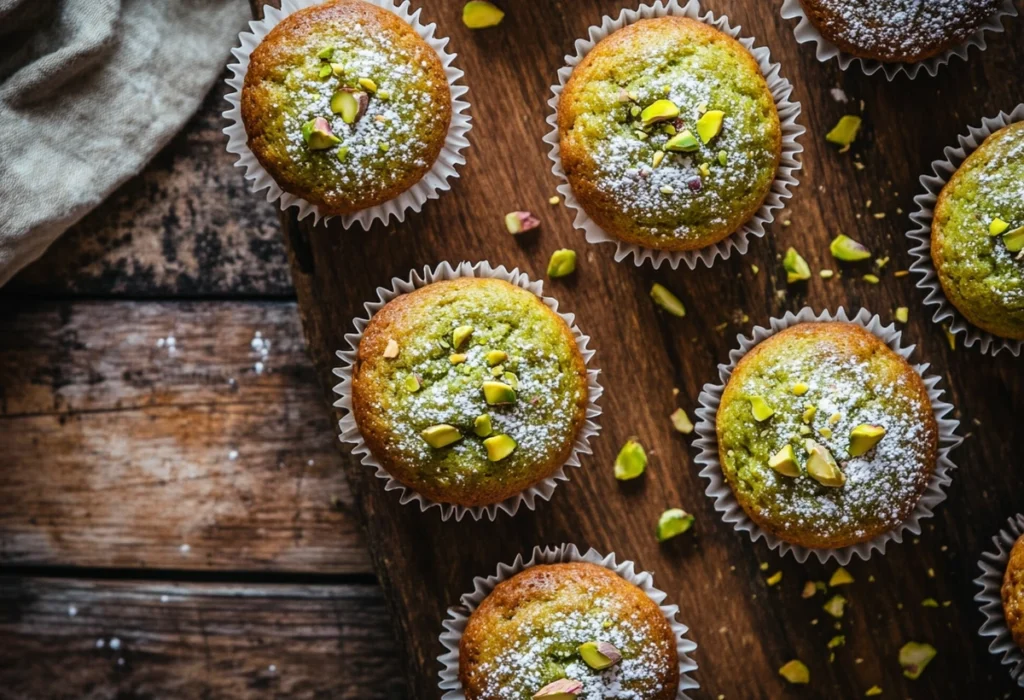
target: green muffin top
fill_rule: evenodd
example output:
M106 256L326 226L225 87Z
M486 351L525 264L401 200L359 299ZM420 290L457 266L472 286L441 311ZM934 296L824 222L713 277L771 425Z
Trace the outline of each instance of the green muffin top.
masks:
M636 587L604 568L589 564L559 564L531 568L501 584L474 613L464 633L460 650L460 675L468 700L529 700L542 690L567 692L580 700L630 699L635 700L674 700L678 687L678 659L673 631L656 604Z
M596 46L574 70L559 102L562 166L583 209L609 233L624 240L651 247L674 250L695 249L714 243L735 231L758 210L771 187L780 158L781 130L774 100L755 60L737 41L701 22L675 17L641 21L612 34Z
M329 213L349 213L387 201L417 182L432 166L444 142L451 116L451 93L438 54L396 15L359 0L336 0L289 15L270 32L253 53L243 89L242 112L251 150L282 188L327 208Z
M373 453L395 478L435 501L471 506L500 502L554 473L568 458L584 419L588 395L586 369L570 328L535 295L509 283L495 279L463 278L433 284L393 300L373 317L361 340L353 388L353 412Z
M808 547L841 547L870 539L899 525L915 506L933 470L937 456L937 428L924 383L910 365L866 329L847 323L811 323L794 326L765 340L741 360L728 383L718 412L717 428L722 469L743 508L756 523L785 540Z
M946 296L971 323L998 336L1024 340L1024 121L993 133L961 166L942 191L936 206L932 232L932 256Z

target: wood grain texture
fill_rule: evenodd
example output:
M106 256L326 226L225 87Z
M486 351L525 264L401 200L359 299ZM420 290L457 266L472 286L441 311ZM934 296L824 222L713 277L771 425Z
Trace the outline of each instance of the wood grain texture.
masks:
M126 582L2 577L0 583L0 659L3 679L0 699L47 698L173 698L178 699L276 697L392 700L404 697L380 591L369 585L292 586Z
M187 125L138 175L119 188L109 199L69 230L36 262L28 267L4 288L4 294L27 294L51 297L68 295L152 297L181 296L247 297L254 296L292 297L285 251L276 222L277 207L250 195L241 170L234 166L235 157L225 150L227 137L223 134L227 70Z
M34 302L0 310L0 465L0 565L28 564L345 573L369 573L369 563L335 447L336 433L327 416L305 351L294 303L164 302Z
M812 47L797 44L775 1L707 0L706 8L725 14L773 51L803 105L806 154L795 199L764 240L754 241L748 254L696 271L655 270L614 263L611 247L591 247L573 227L570 211L545 204L556 186L543 138L550 84L574 40L623 4L617 0L591 0L503 3L509 14L500 28L472 33L459 22L461 1L445 0L424 7L424 21L437 22L466 72L474 124L467 164L451 191L400 226L376 226L369 233L297 222L292 212L283 218L304 328L326 397L330 399L335 352L374 288L427 263L487 259L542 276L551 251L566 246L581 252L577 275L545 285L592 338L606 391L597 452L539 509L489 523L440 523L436 511L405 507L349 455L345 457L347 475L368 527L374 559L410 663L411 696L436 699L438 636L445 605L453 604L473 579L539 544L571 542L619 554L654 572L698 642L700 698L769 698L799 696L775 674L780 665L798 656L811 667L810 696L856 698L877 683L888 697L998 697L1014 686L975 631L982 620L972 599L977 556L1006 517L1020 509L1024 439L1014 416L1024 397L1020 360L947 347L941 329L929 322L912 279L891 274L910 265L904 233L919 177L966 126L1024 100L1019 68L1024 64L1024 22L1010 21L1007 34L991 35L988 52L944 68L936 79L886 81L816 61ZM673 432L667 417L677 404L692 412L702 383L717 379L716 366L736 344L733 335L805 304L820 308L867 307L888 320L897 305L912 308L905 340L918 345L916 358L933 364L972 437L953 456L960 466L947 500L920 539L849 567L857 582L842 592L851 602L838 630L821 609L823 598L799 598L806 579L826 579L834 567L783 560L722 523L704 494L687 440ZM792 244L815 268L836 267L826 244L841 229L890 259L877 286L861 281L871 264L843 267L841 277L787 287L779 256ZM653 458L646 477L639 484L616 484L610 468L619 446L631 435L639 436ZM933 642L940 656L917 682L903 679L896 659L899 647L908 640ZM693 533L659 547L652 532L659 512L682 505L698 516ZM860 113L863 100L865 125L852 153L838 154L823 137L843 113ZM530 208L543 220L540 234L514 239L502 230L502 212ZM661 315L647 296L655 280L676 291L690 309L682 321ZM837 633L847 637L832 663L825 645ZM951 603L944 609L921 608L927 596ZM769 588L764 579L778 569L785 575L780 585ZM836 102L830 89L842 87L850 102Z

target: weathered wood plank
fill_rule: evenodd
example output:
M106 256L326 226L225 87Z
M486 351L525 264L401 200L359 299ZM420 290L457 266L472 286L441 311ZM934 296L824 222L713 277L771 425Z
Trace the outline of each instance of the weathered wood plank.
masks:
M339 572L368 572L368 561L334 443L337 434L327 418L303 346L293 303L50 303L39 302L7 307L0 317L0 444L0 563L165 568Z
M0 577L0 667L3 671L0 698L197 698L254 697L394 699L404 697L392 639L379 589L369 585L289 586L95 581Z
M17 292L49 296L85 295L94 296L292 296L292 290L274 206L251 195L233 156L225 151L224 118L226 84L220 79L186 127L157 155L144 171L117 190L110 198L62 236L41 259L19 274L5 289L6 294Z
M801 657L811 666L813 695L858 698L874 683L894 697L996 697L1012 690L1007 675L975 633L981 618L972 599L975 560L1004 518L1020 509L1024 436L1015 424L1014 409L1024 398L1024 375L1017 360L946 348L941 330L927 320L912 280L891 275L909 264L903 233L918 177L967 124L1024 100L1018 69L1024 62L1024 22L1010 22L1008 34L991 36L989 51L945 68L936 79L885 81L817 62L810 46L799 47L776 5L758 0L708 0L707 8L725 13L771 49L804 105L805 167L793 205L765 240L752 242L750 254L695 271L650 270L613 262L611 248L586 245L567 210L545 204L555 185L543 142L550 84L573 40L623 4L614 0L504 4L509 13L500 28L473 34L459 22L460 1L448 0L425 7L424 17L450 38L467 76L475 124L468 164L451 192L400 227L376 227L368 234L283 219L304 328L326 397L330 397L332 355L376 286L429 262L486 259L542 275L552 250L571 246L582 253L577 275L545 286L593 337L605 387L603 433L594 457L538 511L491 523L439 523L437 515L402 506L349 455L344 462L355 499L368 523L371 548L408 657L414 698L437 698L435 657L443 608L469 587L471 579L539 544L568 541L618 553L655 572L699 642L701 697L778 698L789 692L775 670L790 658ZM806 304L827 308L867 306L888 319L897 305L912 308L907 337L949 382L951 398L974 435L954 457L961 466L947 501L922 538L850 567L858 582L844 592L852 604L838 632L821 609L822 597L803 602L799 593L806 578L825 579L833 568L782 560L723 524L703 492L686 440L673 433L667 417L677 403L692 411L700 389L735 345L734 334ZM860 280L871 266L847 268L841 277L787 288L779 257L792 244L817 268L834 266L826 245L839 228L892 258L877 286ZM631 434L641 437L653 459L643 483L622 487L610 474L616 450ZM683 506L698 515L693 536L659 547L652 533L658 514L668 506ZM900 646L910 639L933 642L940 658L914 683L903 679L895 657ZM839 155L822 137L844 112L858 112L864 99L865 128L852 153ZM521 241L502 232L501 212L524 208L536 211L544 223L538 237ZM659 315L646 295L655 280L678 292L691 311L682 321ZM848 640L831 664L825 642L841 632ZM947 609L920 608L925 597L952 601ZM769 590L763 579L781 568L784 582ZM850 101L838 103L829 92L842 87Z

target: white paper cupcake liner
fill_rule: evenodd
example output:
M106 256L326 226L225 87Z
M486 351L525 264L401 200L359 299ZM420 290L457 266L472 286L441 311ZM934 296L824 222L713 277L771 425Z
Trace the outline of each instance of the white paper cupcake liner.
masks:
M845 71L854 63L859 63L864 74L872 75L882 69L889 82L902 73L914 80L923 70L932 77L955 56L967 60L969 50L972 46L984 51L987 47L986 32L1003 33L1002 17L1015 17L1017 13L1013 0L1002 0L998 10L983 23L981 27L963 43L936 56L916 63L890 63L856 57L843 52L834 44L824 37L807 17L799 0L784 0L780 15L785 19L800 19L794 30L795 38L800 43L816 42L816 58L823 63L837 58L841 69Z
M440 508L442 520L446 521L453 516L459 522L468 513L475 521L486 517L493 521L500 510L513 517L521 505L533 511L538 501L548 501L559 482L569 480L566 467L580 467L580 456L592 454L590 441L600 430L597 420L602 411L597 402L604 391L598 380L599 370L588 368L595 351L587 347L591 339L576 326L574 314L558 312L558 300L543 295L543 281L533 281L516 267L510 271L503 266L495 267L486 261L475 263L463 262L453 266L447 262L410 273L408 278L392 278L390 288L377 287L378 300L365 303L366 316L354 320L355 332L344 335L349 349L336 352L344 364L332 371L342 381L332 389L341 397L332 405L346 412L340 423L340 441L354 445L351 452L361 456L362 464L376 469L375 475L385 481L385 491L399 490L401 504L416 502L423 512L435 507ZM469 507L432 501L392 477L372 454L359 430L352 411L352 371L364 331L373 315L395 298L437 281L454 279L468 277L501 279L531 292L564 320L571 330L588 370L588 402L585 421L577 436L570 457L554 474L506 500L485 506Z
M452 98L452 116L445 143L430 171L417 183L396 197L380 205L340 217L344 228L350 228L356 221L367 231L377 219L387 224L393 216L402 223L408 211L419 212L428 200L437 199L442 191L452 189L449 180L459 177L456 167L466 163L463 152L469 145L467 135L471 127L468 102L463 99L469 89L460 83L464 73L453 64L456 55L445 50L450 39L435 36L436 24L423 24L420 20L421 9L411 10L409 0L364 0L395 14L412 27L438 54L444 67ZM297 206L299 221L313 214L315 223L336 217L324 213L315 205L283 190L263 167L249 149L240 106L242 89L251 54L271 29L285 17L298 10L319 4L324 0L281 0L281 10L265 5L263 20L249 22L250 31L239 34L240 46L231 50L236 61L228 66L233 75L225 81L233 90L225 96L231 107L222 114L230 123L223 131L228 137L227 151L238 156L235 166L245 169L244 179L251 181L254 194L267 189L267 202L279 202L282 211Z
M649 260L656 269L667 261L674 270L683 262L692 270L700 260L709 268L717 258L727 259L735 248L741 255L748 251L750 236L763 237L767 227L774 219L774 211L784 207L784 200L792 197L791 188L799 184L795 173L803 167L798 156L804 149L796 139L807 131L796 120L802 109L800 103L790 101L793 85L780 75L780 64L770 62L770 51L764 47L754 47L754 38L740 38L741 27L732 27L726 17L717 18L710 12L701 15L699 0L659 0L655 3L642 5L636 10L622 10L617 19L605 15L600 25L589 27L588 38L575 41L576 54L565 56L566 65L558 71L558 84L551 86L553 96L548 103L551 109L547 122L552 129L543 138L550 146L549 157L553 163L552 172L563 182L556 189L563 197L566 205L576 211L574 226L584 231L586 240L591 244L614 243L616 247L615 260L619 262L632 255L637 268ZM583 209L574 195L562 167L557 119L558 104L565 85L575 67L598 42L615 31L639 20L670 15L686 17L703 22L738 40L755 58L765 78L777 107L782 133L782 149L779 167L771 188L760 208L741 228L716 244L692 251L669 251L647 248L618 240L599 227Z
M1014 641L1006 622L1002 601L1001 590L1010 552L1015 542L1024 532L1024 515L1019 514L1008 519L1006 528L992 538L996 550L984 552L978 564L983 573L974 581L982 590L974 597L987 621L980 628L979 634L984 637L994 637L988 648L993 655L1001 656L1001 664L1011 666L1010 675L1020 686L1024 688L1024 654Z
M642 571L638 573L632 561L617 562L615 553L602 556L592 548L583 555L573 543L542 548L536 546L527 562L520 553L512 564L499 563L495 575L474 578L472 592L461 595L460 604L449 608L439 641L447 651L438 657L441 667L439 688L445 692L441 700L466 700L459 676L459 645L470 616L499 583L535 565L580 562L592 563L610 570L639 588L658 605L672 629L677 641L676 645L679 663L680 681L677 700L689 699L686 691L699 688L699 684L688 675L699 668L689 655L697 649L697 644L687 638L688 627L676 620L679 609L677 605L665 605L666 593L654 587L652 574Z
M934 266L931 253L931 239L934 208L943 187L969 155L991 134L1010 124L1024 120L1024 104L1020 104L1009 114L1002 112L994 118L984 118L980 127L969 127L969 133L958 137L960 148L946 147L944 151L945 159L933 161L931 165L934 174L921 176L920 181L925 191L914 198L918 208L911 216L911 220L918 226L906 234L911 241L910 253L916 259L909 269L922 276L916 286L928 291L924 304L937 307L932 320L937 323L947 323L951 334L964 334L964 346L971 347L978 343L982 353L994 355L1005 349L1015 356L1020 356L1024 341L1001 338L970 324L945 296Z
M882 340L896 353L908 360L916 346L902 347L901 334L893 324L884 327L879 317L862 308L852 319L841 306L834 315L825 310L816 315L808 306L796 314L789 312L781 318L771 318L770 328L754 327L751 337L737 336L740 347L730 352L729 363L719 365L720 384L705 384L699 398L697 431L699 438L693 443L700 451L695 461L704 467L699 474L710 481L705 493L713 499L715 509L721 513L724 522L733 524L736 530L747 532L753 542L763 538L770 549L779 551L781 557L791 552L801 564L813 553L822 563L834 558L840 565L847 565L855 554L866 561L875 549L884 554L888 541L901 543L906 531L918 536L921 531L921 520L931 517L936 506L947 498L944 489L952 482L950 473L956 467L949 457L949 452L963 441L955 434L960 421L945 417L953 411L953 405L941 400L944 392L937 387L941 377L926 374L929 364L913 365L914 370L923 378L938 427L939 442L938 459L932 476L915 508L904 522L894 529L869 541L838 549L810 549L787 542L763 530L751 520L738 502L722 471L719 459L716 418L724 389L739 360L754 347L772 335L800 323L837 321L854 323L864 328Z

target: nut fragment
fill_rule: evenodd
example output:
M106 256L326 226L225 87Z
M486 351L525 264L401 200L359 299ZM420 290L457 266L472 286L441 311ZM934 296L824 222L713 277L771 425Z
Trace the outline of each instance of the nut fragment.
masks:
M542 688L532 696L532 700L573 700L582 692L583 686L581 682L570 679L560 679Z
M647 465L647 457L643 446L635 440L630 439L626 442L620 450L616 458L614 466L614 477L620 481L634 479L643 474Z
M855 141L862 123L861 117L850 115L844 115L837 124L826 136L826 140L831 143L845 147L849 146Z
M684 129L671 138L664 144L664 149L668 151L679 152L692 152L698 150L700 146L699 142L692 132L688 129Z
M490 367L494 367L508 360L508 356L506 352L498 350L490 350L485 355L485 360Z
M750 398L752 416L759 422L762 422L774 415L774 410L762 396L754 396Z
M823 610L833 617L838 619L843 617L845 609L846 599L840 595L835 595L827 601L823 607Z
M836 488L844 486L846 482L846 477L827 448L812 440L808 439L806 443L807 449L810 454L806 465L808 474L823 486Z
M501 23L504 16L504 12L493 4L484 0L472 0L464 5L462 18L466 27L472 29L479 29L493 27Z
M1009 223L997 217L990 222L988 229L991 236L998 236L1003 234L1009 229L1010 225Z
M839 567L832 575L828 583L829 587L836 587L853 583L854 579L850 573L844 567Z
M557 278L572 274L576 268L576 254L574 250L568 249L559 249L554 252L550 258L547 270L548 277Z
M670 314L677 317L684 317L686 313L683 303L671 292L665 287L660 284L654 283L650 291L650 295L657 305Z
M711 110L704 113L696 122L696 129L702 141L707 144L718 135L721 131L725 114L719 110Z
M603 670L609 668L619 662L623 657L616 647L609 643L605 642L587 642L578 647L578 651L581 657L586 664L595 670Z
M784 664L777 672L791 684L809 684L810 676L808 667L802 662L798 660L792 660Z
M1002 239L1008 251L1015 253L1021 252L1024 248L1024 226L1018 228L1008 232L1003 235Z
M901 323L906 324L909 318L909 307L898 307L895 311L894 316L895 320Z
M694 431L694 425L687 414L685 410L681 408L677 408L670 416L673 426L680 433L688 435Z
M505 226L509 233L515 235L537 229L540 225L540 220L530 212L526 211L514 211L505 215Z
M492 431L492 423L489 414L483 414L474 419L474 433L480 437L486 437L490 435Z
M496 462L506 458L516 449L517 445L514 439L504 433L496 436L487 438L483 442L484 447L486 448L489 461Z
M483 390L486 402L490 405L505 405L515 403L516 399L516 391L509 385L501 382L493 381L485 381L483 384Z
M357 83L362 87L368 92L372 94L377 92L377 85L373 80L369 78L364 77L358 79Z
M903 673L906 678L913 680L918 678L932 659L936 656L937 650L931 645L926 643L908 642L899 650L899 663L903 669Z
M404 388L411 393L417 392L421 387L421 380L415 375L409 374L404 380Z
M886 434L886 429L881 426L866 424L861 424L852 429L850 443L848 450L851 457L856 457L864 455L876 446Z
M453 345L454 349L459 350L468 341L474 330L472 326L464 325L455 328L453 332Z
M830 253L837 259L847 262L854 262L869 259L872 255L870 250L858 242L841 233L830 243Z
M672 120L679 116L680 111L678 106L670 100L664 99L660 99L643 109L640 115L643 127L647 127L660 122Z
M456 427L446 424L439 424L427 428L421 432L421 437L432 447L436 449L440 449L459 441L463 437Z
M811 276L810 267L804 258L793 247L789 247L783 260L783 266L787 274L787 282L791 283L808 280Z
M329 123L324 117L318 117L305 123L301 128L302 135L308 147L312 150L323 150L328 149L340 143L341 139L334 135Z
M778 452L769 459L769 467L784 476L791 477L796 477L800 476L800 471L795 452L791 444L787 444Z
M393 339L389 339L382 356L386 359L393 359L399 356L399 344Z
M465 354L457 353L449 355L449 360L451 364L456 365L464 363L469 357Z
M354 124L365 114L369 101L369 96L364 92L344 87L333 95L330 104L332 112L340 115L346 124Z
M659 518L656 535L659 542L663 542L686 532L692 527L695 519L693 515L687 513L680 508L666 510Z

